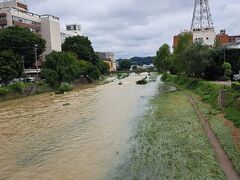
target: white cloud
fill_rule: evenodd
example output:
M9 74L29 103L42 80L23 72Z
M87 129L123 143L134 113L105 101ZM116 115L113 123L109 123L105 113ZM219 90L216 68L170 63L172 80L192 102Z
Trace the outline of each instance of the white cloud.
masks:
M190 1L182 0L87 0L40 0L27 0L30 5L30 10L37 13L44 14L48 13L60 17L62 26L69 23L78 23L82 25L83 33L89 37L97 51L114 51L117 57L126 57L137 56L154 55L159 46L166 42L172 45L172 36L180 32L180 30L189 29L191 23L194 0ZM240 29L238 21L239 18L240 4L239 0L210 0L210 4L212 13L213 20L217 30L219 30L227 27L231 24L237 24L227 29L232 33L240 33Z

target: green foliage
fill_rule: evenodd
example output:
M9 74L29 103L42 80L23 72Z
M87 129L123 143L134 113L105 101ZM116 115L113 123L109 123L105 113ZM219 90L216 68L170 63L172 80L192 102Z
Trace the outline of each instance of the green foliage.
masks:
M96 66L99 70L101 74L107 74L109 72L110 68L108 64L106 62L102 61L97 61L96 64Z
M8 88L4 87L0 87L0 97L3 97L7 95L10 91Z
M166 93L155 96L151 102L151 107L147 112L137 127L134 137L134 144L131 153L131 155L123 165L119 167L117 172L120 173L118 179L226 179L215 157L212 149L202 129L194 110L189 103L186 97L177 91L176 93Z
M240 111L235 108L231 107L229 107L226 109L226 113L225 118L231 120L237 128L240 128Z
M58 91L62 94L65 92L72 91L73 90L73 86L71 84L67 83L61 83L60 88L59 86Z
M202 43L195 42L187 47L185 50L185 65L186 65L184 69L185 69L185 73L189 76L196 77L203 77L206 68L211 65L212 61L211 57L209 55L209 47L205 45L200 44Z
M168 44L163 44L159 49L157 52L156 56L154 60L154 64L160 73L161 72L166 72L170 70L172 65L172 59L170 58L171 56L170 48Z
M45 48L46 41L44 40L38 35L32 32L27 28L17 27L19 26L15 26L13 27L9 27L0 31L0 51L2 51L11 49L14 53L19 54L19 55L24 57L25 61L25 68L32 67L35 60L34 52L33 48L36 43L38 46L38 50L37 48L38 55L42 54L44 52Z
M173 68L174 73L183 73L185 69L185 62L186 64L185 57L186 59L185 51L192 43L193 36L192 33L181 33L179 36L178 44L176 48L174 49L173 56L173 65L172 70Z
M128 71L131 67L131 62L128 60L122 60L119 64L119 68L122 70Z
M1 52L0 53L0 79L1 79L6 83L10 82L13 79L21 76L23 71L21 63L21 59L20 59L19 55L14 54L14 52L10 50L5 50Z
M46 61L44 62L43 67L42 76L51 87L54 88L58 87L61 83L66 82L71 82L75 79L80 76L80 70L78 67L78 62L77 58L73 55L69 53L61 52L53 52L46 57Z
M179 85L184 88L186 88L190 90L192 90L201 96L203 100L211 105L214 109L219 110L220 110L220 107L218 99L219 95L221 89L225 88L226 89L225 98L226 110L225 108L226 118L228 119L234 122L234 123L236 127L240 127L240 107L239 109L240 102L238 105L238 99L240 96L239 92L235 91L231 91L230 88L225 87L221 85L214 84L203 80L194 78L190 78L186 76L174 76L169 74L165 74L162 79L167 82L175 83L175 84ZM239 88L237 84L237 87L233 85L235 88Z
M240 83L232 83L231 88L234 90L240 91Z
M101 75L101 74L98 68L91 63L83 60L79 60L81 61L78 61L77 65L78 65L80 75L85 75L83 76L88 77L89 75L89 77L94 79L95 80L99 80L99 79Z
M224 71L224 76L225 78L230 76L232 73L232 67L230 63L225 62L222 66L222 68Z
M18 93L23 93L25 87L26 87L24 83L22 82L15 82L17 83L10 84L8 87L11 92Z
M240 172L240 150L236 145L232 137L232 133L231 128L227 126L219 119L215 117L216 118L211 119L210 123L212 128L216 134L229 158L232 161L235 168L238 172L239 174Z
M87 38L89 37L79 36L76 36L67 38L66 39L62 46L63 51L67 52L71 52L76 54L79 60L83 60L91 62L93 64L95 64L99 59L97 55L95 54L91 41Z

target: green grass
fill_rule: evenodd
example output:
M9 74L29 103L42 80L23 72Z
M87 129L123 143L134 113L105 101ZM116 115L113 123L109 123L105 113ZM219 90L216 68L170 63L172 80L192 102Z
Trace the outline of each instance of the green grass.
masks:
M209 121L214 132L217 136L226 153L232 162L236 170L240 173L240 150L234 142L232 137L232 133L230 127L224 125L223 121L221 121L219 114L220 112L215 110L209 105L201 101L200 97L194 93L190 91L186 91L197 100L197 104L199 108L203 113L206 118L210 120Z
M232 161L235 168L238 172L239 174L240 172L240 150L234 143L232 137L231 129L229 127L225 126L223 122L221 121L216 117L215 117L210 120L212 128L220 141L222 145L230 160Z
M135 141L136 141L134 148L133 147L131 158L129 158L123 166L119 168L119 176L115 179L195 179L225 179L225 177L219 166L218 162L217 162L212 149L203 131L196 115L192 107L185 96L179 92L162 94L156 96L151 102L152 109L150 108L139 125L136 131Z
M226 118L230 120L234 123L235 126L240 128L240 92L232 89L223 85L220 85L199 79L191 78L184 76L176 76L168 74L164 74L162 78L164 82L170 82L182 87L182 88L194 91L195 92L199 95L200 95L203 100L203 101L208 103L216 110L220 110L221 108L218 101L219 93L221 89L225 89L225 101L226 107L224 111L226 114Z

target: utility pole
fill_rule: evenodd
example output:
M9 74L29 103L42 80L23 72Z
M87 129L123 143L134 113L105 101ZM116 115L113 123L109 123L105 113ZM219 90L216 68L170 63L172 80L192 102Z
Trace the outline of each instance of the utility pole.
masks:
M34 44L33 51L34 49L35 57L35 64L37 72L37 80L39 76L38 71L38 58L37 54L38 46L37 44Z

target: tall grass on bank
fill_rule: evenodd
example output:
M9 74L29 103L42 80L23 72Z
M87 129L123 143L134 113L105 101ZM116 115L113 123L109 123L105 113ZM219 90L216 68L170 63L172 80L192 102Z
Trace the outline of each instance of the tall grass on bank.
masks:
M200 79L192 78L185 76L165 74L165 75L162 76L162 80L166 82L171 82L193 91L200 95L204 101L205 102L209 103L214 109L218 110L222 109L220 108L219 99L218 101L220 90L225 90L224 96L225 106L224 112L226 113L226 118L232 121L236 127L240 127L240 92L223 85L220 85L216 84L206 81Z
M220 111L216 111L216 110L212 108L210 104L205 103L202 101L201 100L200 96L195 93L191 91L187 91L187 93L191 95L196 101L199 109L203 114L209 121L212 128L212 129L216 135L225 151L229 158L232 162L236 170L240 173L240 150L237 144L235 144L235 143L232 136L232 132L230 127L224 124Z
M119 168L120 175L115 179L195 179L226 179L215 157L212 149L203 131L196 115L193 109L185 96L178 92L174 93L162 94L156 96L151 102L152 107L146 114L137 129L135 138L136 142L132 152L131 158L129 158L123 166Z

